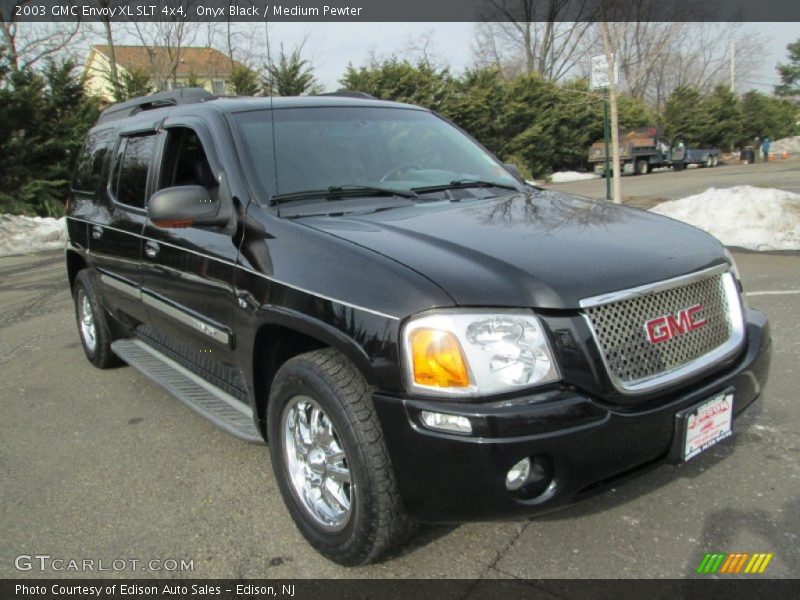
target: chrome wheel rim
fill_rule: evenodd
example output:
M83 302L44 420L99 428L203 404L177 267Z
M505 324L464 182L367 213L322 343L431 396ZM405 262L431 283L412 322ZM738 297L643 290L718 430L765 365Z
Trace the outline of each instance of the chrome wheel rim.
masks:
M78 293L78 306L80 330L83 341L87 349L91 353L95 352L96 345L96 327L91 304L89 298L81 288Z
M322 528L329 531L337 531L343 529L349 521L352 507L352 486L348 460L332 421L321 407L312 398L298 395L291 398L283 410L281 428L283 435L283 459L295 495L306 512Z

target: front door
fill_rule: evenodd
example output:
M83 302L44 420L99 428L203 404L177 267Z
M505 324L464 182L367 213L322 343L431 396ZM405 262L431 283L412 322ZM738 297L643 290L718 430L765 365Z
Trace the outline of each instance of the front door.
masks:
M143 334L191 368L228 392L243 398L244 386L234 357L235 339L233 330L234 296L233 283L238 250L234 240L235 222L223 227L157 227L148 219L144 228L142 262L142 292L150 326ZM156 190L185 185L202 185L223 203L232 203L225 186L221 186L222 168L210 134L203 124L166 119L164 126L164 135L156 184Z

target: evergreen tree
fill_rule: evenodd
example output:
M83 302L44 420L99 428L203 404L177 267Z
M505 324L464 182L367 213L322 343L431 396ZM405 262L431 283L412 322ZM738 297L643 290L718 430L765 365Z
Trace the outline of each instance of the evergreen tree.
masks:
M771 97L756 91L750 91L745 94L741 102L743 116L740 143L745 144L752 143L755 137L763 138L770 137L773 141L796 134L798 129L796 123L797 117L795 104L787 99Z
M153 93L155 89L151 82L151 77L149 71L142 69L128 69L124 70L120 69L119 73L119 93L115 98L115 102L122 102L134 98L147 95Z
M415 65L392 57L382 63L356 69L350 64L340 82L345 89L365 92L380 99L416 104L441 112L454 91L452 79L447 69L438 69L425 62L421 62Z
M775 86L775 94L781 96L795 97L800 99L800 37L798 40L787 45L789 63L777 65L777 70L781 78L781 84Z
M234 94L241 96L257 96L260 90L258 76L256 72L245 66L237 64L232 68L228 83L232 88Z
M714 90L705 100L707 111L710 117L708 127L703 136L705 144L731 152L742 134L742 125L743 117L741 104L737 96L726 85L719 85Z
M699 145L704 145L708 143L704 138L708 132L711 122L711 118L708 112L708 107L699 91L694 87L682 85L674 89L667 101L663 118L666 136L671 140L682 139L690 146Z
M75 160L81 148L86 132L96 120L99 112L98 99L85 96L82 83L76 73L76 65L70 60L62 62L49 61L41 73L26 69L8 73L0 89L0 130L7 133L0 137L0 159L4 167L0 171L0 212L53 216L61 214Z
M285 52L282 45L277 63L267 65L266 69L267 73L263 85L264 93L281 96L295 96L319 93L322 89L315 76L313 68L308 60L302 58L298 48L289 53Z

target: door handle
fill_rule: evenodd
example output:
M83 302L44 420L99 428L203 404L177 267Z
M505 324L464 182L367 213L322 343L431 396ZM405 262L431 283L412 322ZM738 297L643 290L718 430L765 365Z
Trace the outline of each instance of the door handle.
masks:
M146 256L150 258L154 258L158 255L160 248L158 244L152 241L148 241L145 245L145 252Z
M98 225L94 225L92 229L92 235L93 239L98 240L102 237L104 231L102 227Z

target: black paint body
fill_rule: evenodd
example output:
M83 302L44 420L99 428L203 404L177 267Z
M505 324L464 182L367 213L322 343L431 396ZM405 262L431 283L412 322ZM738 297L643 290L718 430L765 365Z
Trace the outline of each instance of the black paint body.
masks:
M766 318L748 309L746 345L737 357L666 392L630 398L612 387L579 307L580 299L651 283L727 263L723 248L715 239L692 227L647 212L520 185L519 192L496 199L410 203L380 211L338 215L280 216L257 195L230 117L231 112L269 108L269 101L236 99L151 110L94 128L155 133L157 150L149 176L148 196L155 191L165 134L173 126L193 127L202 141L231 218L225 227L159 228L147 220L146 211L117 204L107 182L114 152L109 152L99 189L71 192L67 221L70 241L67 258L71 277L84 265L100 280L104 303L120 331L140 336L251 406L261 431L267 393L270 338L288 332L344 352L376 389L374 399L406 507L418 520L451 521L529 514L562 505L594 485L674 454L675 412L731 386L735 387L737 414L754 400L767 378L770 344ZM543 319L563 375L559 383L522 393L462 401L413 397L406 391L399 339L405 319L432 308L455 307L530 307ZM534 453L551 459L557 486L535 502L513 497L503 486L510 465ZM432 408L474 416L476 429L472 438L428 431L419 423L418 410ZM375 101L324 97L274 100L274 108L312 106L375 106ZM172 312L184 315L184 323L171 317Z

